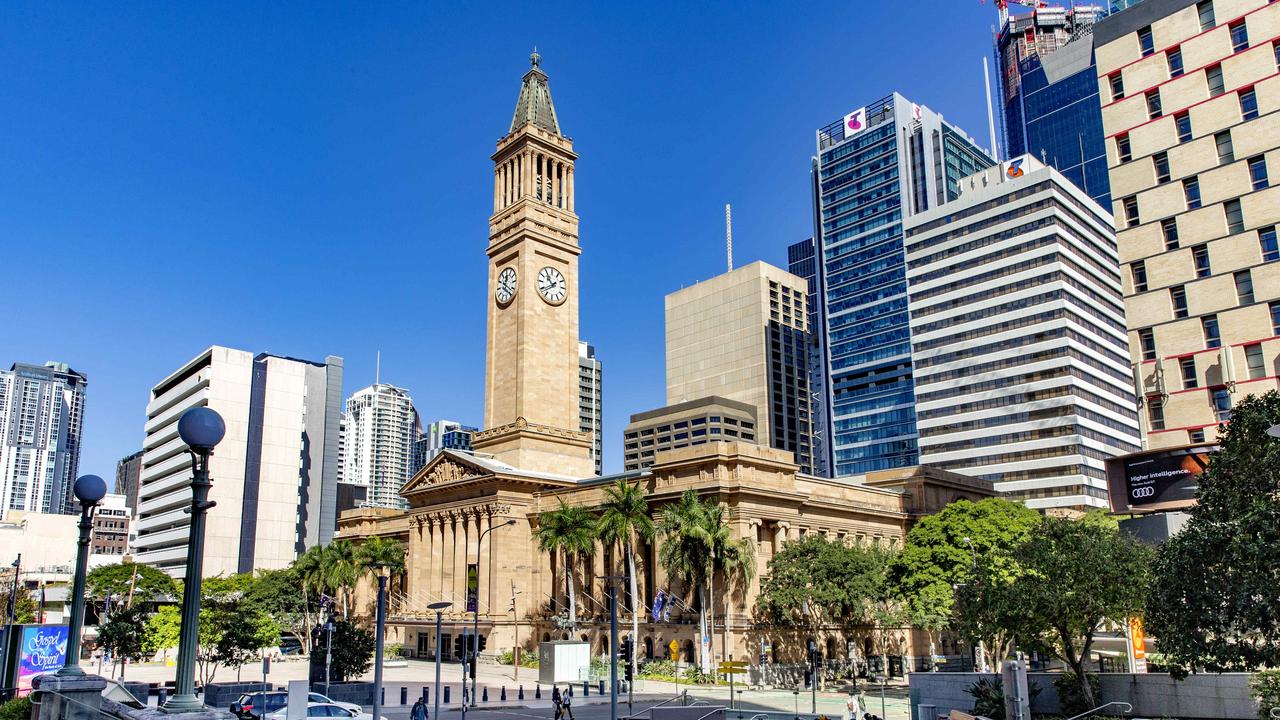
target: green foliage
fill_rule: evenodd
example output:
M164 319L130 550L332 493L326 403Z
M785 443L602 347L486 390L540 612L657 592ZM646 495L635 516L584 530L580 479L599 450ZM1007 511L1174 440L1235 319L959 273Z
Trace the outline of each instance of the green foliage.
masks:
M100 566L89 571L86 577L86 596L100 601L110 595L116 600L128 599L132 583L134 602L168 599L176 599L180 596L177 583L166 573L148 565L126 562L118 564Z
M383 653L384 658L393 659L398 659L403 656L404 648L403 643L388 643L384 645Z
M964 588L960 600L965 605L982 608L982 617L1018 640L1019 645L1061 658L1076 675L1081 697L1093 708L1096 695L1083 678L1096 633L1109 623L1121 624L1142 615L1148 590L1152 551L1129 536L1120 534L1114 521L1094 514L1078 520L1048 517L1041 521L1034 535L1012 554L1022 572L1010 582L980 573L976 582Z
M378 536L367 538L359 547L357 553L357 563L367 571L373 571L381 567L386 567L391 574L403 572L405 565L406 548L399 541Z
M219 666L226 666L238 668L256 658L260 650L278 643L280 629L269 615L253 606L242 598L229 600L213 600L203 606L200 611L197 655L196 659L201 680L206 683L211 682ZM150 654L177 647L179 642L181 618L179 607L172 605L161 606L146 622L141 644L143 652Z
M32 717L33 705L30 696L19 697L0 704L0 720L28 720Z
M1280 707L1280 670L1269 670L1254 674L1250 679L1251 695L1259 702L1259 720L1271 720L1271 710Z
M1005 720L1005 712L1002 679L999 675L991 677L980 677L964 691L976 699L970 714L996 720Z
M799 541L787 542L769 563L768 576L758 600L758 608L771 623L788 627L813 628L828 626L860 626L868 623L876 599L888 593L887 578L883 571L886 552L874 546L847 545L818 535L811 535Z
M963 500L950 503L938 513L923 518L911 528L902 550L891 565L892 581L905 603L913 625L934 632L950 626L955 610L954 585L972 583L975 569L994 579L1010 580L1018 574L1012 551L1029 539L1042 516L1020 503L998 498L988 498L978 502ZM999 644L993 637L986 637L994 645Z
M19 584L17 590L15 609L15 623L31 623L35 622L38 610L36 601L30 590L23 585ZM1 581L3 587L0 591L0 612L7 611L13 592L13 586L12 577Z
M1062 711L1068 716L1072 716L1086 712L1101 704L1098 700L1098 690L1099 682L1096 674L1085 672L1084 677L1090 691L1089 696L1085 696L1083 689L1085 685L1080 682L1079 676L1072 672L1063 672L1054 679L1054 686L1057 691Z
M677 668L675 663L668 659L650 659L641 664L637 673L639 677L649 679L657 679L674 680L677 674Z
M146 628L143 638L143 652L149 656L168 649L177 647L179 639L180 627L180 611L177 605L166 605L160 607L146 622Z
M704 672L701 668L696 665L690 665L685 670L680 681L693 684L710 684L714 682L714 678L710 673Z
M335 621L332 642L331 677L334 682L340 682L358 677L368 670L372 664L376 643L372 634L349 621L340 619ZM325 655L324 646L318 646L311 649L312 661L323 664Z
M551 554L562 553L565 559L564 568L570 625L576 625L576 598L573 569L576 559L593 551L595 546L596 517L584 507L566 505L561 499L559 508L541 513L533 536L540 550Z
M99 643L115 657L133 660L139 659L143 654L147 620L147 612L141 605L129 608L117 610L109 614L107 621L100 626L98 632Z
M1267 428L1280 423L1280 394L1272 391L1260 396L1248 396L1233 407L1231 420L1220 437L1220 448L1200 478L1197 505L1189 510L1190 518L1182 530L1160 546L1154 565L1155 576L1145 622L1152 635L1160 638L1160 649L1176 670L1248 671L1263 667L1280 667L1280 602L1275 568L1280 567L1280 443L1266 434Z
M318 597L308 595L303 587L302 574L294 565L284 569L259 571L241 598L251 607L268 615L280 629L281 633L290 635L297 639L305 652L310 651L310 631L318 617Z
M511 666L509 665L514 665L514 652L511 650L503 650L497 654L495 660L497 664Z

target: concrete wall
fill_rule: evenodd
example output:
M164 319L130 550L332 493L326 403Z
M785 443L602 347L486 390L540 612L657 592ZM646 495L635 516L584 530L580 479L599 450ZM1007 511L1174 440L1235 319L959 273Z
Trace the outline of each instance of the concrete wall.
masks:
M1251 719L1257 717L1258 707L1250 696L1248 685L1249 676L1243 673L1194 675L1178 682L1166 674L1138 674L1106 673L1098 676L1102 702L1122 701L1133 704L1131 715L1141 717L1164 717L1218 719ZM964 691L983 675L975 673L911 673L909 677L912 720L933 720L919 717L917 711L920 705L933 705L943 715L954 708L966 712L973 708L973 697ZM1032 704L1033 713L1057 713L1061 710L1053 683L1058 676L1054 673L1028 673L1029 684L1042 689Z

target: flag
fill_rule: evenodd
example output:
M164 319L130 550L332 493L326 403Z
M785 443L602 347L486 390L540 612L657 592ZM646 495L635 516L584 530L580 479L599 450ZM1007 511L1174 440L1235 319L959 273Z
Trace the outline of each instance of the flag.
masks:
M654 622L658 622L662 621L664 604L665 604L665 596L662 590L658 590L655 597L651 612L651 616Z
M663 610L663 622L670 622L670 617L672 609L676 602L676 599L673 595L672 597L668 597Z

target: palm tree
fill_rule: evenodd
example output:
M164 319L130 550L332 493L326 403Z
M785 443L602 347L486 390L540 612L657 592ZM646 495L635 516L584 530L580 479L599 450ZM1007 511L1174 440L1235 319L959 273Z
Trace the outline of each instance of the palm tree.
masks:
M533 534L540 550L551 553L554 557L556 552L562 552L565 558L566 578L570 626L576 629L576 604L573 572L574 561L578 556L591 552L595 543L595 516L583 506L567 506L561 499L559 509L540 513L539 525Z
M340 602L343 617L347 617L349 613L349 597L353 587L361 575L360 565L357 546L349 540L337 540L322 549L319 559L319 573L325 586L331 590Z
M357 548L357 557L360 575L362 578L369 574L386 572L390 579L404 572L405 567L406 548L399 541L378 536L372 536ZM390 587L389 593L395 589Z
M711 625L714 629L715 576L718 572L725 579L724 626L724 647L728 646L729 620L733 590L750 582L756 571L754 547L748 539L734 539L730 526L724 522L724 507L713 501L707 501L704 519L706 534L710 548L711 571L709 575L712 588Z
M642 604L639 600L635 562L635 546L638 541L651 541L655 534L655 525L649 514L648 504L639 483L629 483L620 477L613 485L605 489L605 499L600 508L601 513L597 525L597 535L603 543L620 545L623 549L630 589L632 618L632 641L637 643L639 636L639 620ZM636 668L636 654L634 652L631 659L633 674Z

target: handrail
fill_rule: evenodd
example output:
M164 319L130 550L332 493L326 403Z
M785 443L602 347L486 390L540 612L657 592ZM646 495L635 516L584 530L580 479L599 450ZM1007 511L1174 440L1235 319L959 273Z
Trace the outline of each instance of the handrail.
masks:
M1078 720L1091 715L1101 710L1111 706L1124 706L1123 712L1130 713L1134 710L1131 704L1123 701L1113 701L1097 707L1080 714L1067 719L1068 720Z
M655 708L662 707L670 703L683 699L687 705L688 695L688 690L686 689L671 698L662 701L643 710L639 713L625 716L622 716L620 720L631 720L642 717L643 713L649 713Z

